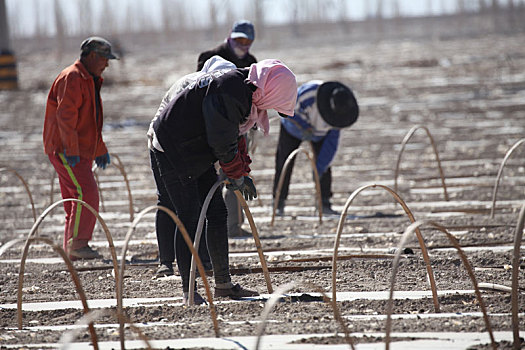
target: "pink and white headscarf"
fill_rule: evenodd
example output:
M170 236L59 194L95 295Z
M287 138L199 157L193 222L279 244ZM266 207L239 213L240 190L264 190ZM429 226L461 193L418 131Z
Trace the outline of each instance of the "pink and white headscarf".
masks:
M263 131L264 135L269 135L269 121L266 109L274 109L280 113L291 116L293 115L297 97L297 85L295 76L288 67L278 60L274 59L267 59L251 65L249 69L248 80L257 87L252 97L252 106L248 120L239 127L240 134L244 134L256 124Z

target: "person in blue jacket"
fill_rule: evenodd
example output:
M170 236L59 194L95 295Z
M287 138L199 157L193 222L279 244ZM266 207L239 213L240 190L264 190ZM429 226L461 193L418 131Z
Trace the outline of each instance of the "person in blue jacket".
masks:
M331 187L332 178L330 165L337 151L342 128L350 127L357 120L359 113L359 108L354 95L350 88L339 82L333 81L324 82L319 80L313 80L301 85L298 89L298 95L293 117L282 119L275 162L275 174L273 188L273 194L274 202L278 183L286 158L305 141L309 141L313 148L316 160L316 166L320 179L322 203L322 213L330 215L337 215L338 213L332 209L330 201L332 196ZM277 206L277 215L283 215L293 166L293 161L284 179Z

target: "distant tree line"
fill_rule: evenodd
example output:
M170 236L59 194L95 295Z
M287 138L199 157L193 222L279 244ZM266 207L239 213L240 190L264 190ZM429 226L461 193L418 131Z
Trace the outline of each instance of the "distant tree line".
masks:
M259 31L263 32L265 24L271 22L271 18L267 18L270 8L278 6L291 26L308 22L342 22L351 21L355 16L352 10L358 0L247 0L241 8L239 0L202 0L205 13L194 13L194 0L66 0L30 0L34 5L29 7L34 11L34 22L29 29L26 23L21 23L17 12L28 11L27 6L23 6L16 0L9 15L10 32L13 38L30 35L39 36L54 36L58 39L70 36L81 36L99 32L113 37L125 33L152 32L165 33L182 32L190 30L207 28L213 34L226 23L230 24L237 18L247 18L255 22ZM445 0L426 0L426 14L460 14L474 13L499 14L506 11L511 15L517 11L523 13L525 6L525 0L455 0L455 7L451 13L446 9ZM407 15L402 6L407 1L399 0L361 0L365 10L365 19L378 19L402 17ZM154 2L160 12L154 13L149 9Z

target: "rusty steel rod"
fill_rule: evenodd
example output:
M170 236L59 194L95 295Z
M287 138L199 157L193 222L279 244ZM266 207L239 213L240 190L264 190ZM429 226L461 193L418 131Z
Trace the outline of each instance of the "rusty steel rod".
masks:
M203 282L207 295L210 312L216 337L219 337L219 330L215 307L213 301L210 286L205 274L204 268L191 239L184 225L173 211L163 206L155 205L146 208L139 213L136 218L126 236L126 240L122 250L121 275L119 282L120 286L122 283L125 265L125 256L129 240L133 232L135 227L146 213L154 209L161 210L168 214L175 223L178 230L183 237L195 261ZM118 308L122 309L122 300L118 300Z
M0 172L8 172L12 173L17 177L19 178L25 188L26 192L28 195L31 205L32 210L33 220L36 221L36 212L34 203L32 195L28 185L24 178L15 170L11 168L0 168Z
M130 222L133 222L134 218L133 200L130 186L129 181L127 177L127 173L121 161L119 156L116 154L110 154L111 157L115 158L118 162L118 164L114 163L114 162L109 164L113 164L120 172L123 177L126 187L128 194L129 211L130 217ZM92 169L98 189L102 211L105 211L105 207L102 189L99 184L99 179L97 171L96 173L97 165L93 163ZM53 172L51 176L50 191L50 203L53 203L54 181L56 177L56 172Z
M102 309L98 310L93 310L89 312L76 321L74 325L85 325L93 322L105 316L111 316L116 318L120 322L121 320L129 325L131 330L135 331L138 335L141 340L145 343L147 349L152 349L151 345L148 338L140 329L140 328L131 323L129 319L124 315L109 309ZM74 328L66 332L62 335L59 341L62 344L61 349L67 349L70 344L78 335L83 329L81 328Z
M2 256L5 252L18 243L26 242L26 239L20 238L16 239L14 239L7 242L0 246L0 256Z
M122 162L120 158L117 154L116 154L111 153L110 156L118 161L118 164L113 163L119 170L121 173L125 182L127 191L128 193L129 211L130 217L130 222L133 222L134 218L134 216L133 199L129 181L127 175L127 171L126 173L124 165Z
M267 287L268 293L272 293L273 290L270 277L267 266L266 261L255 223L253 217L245 200L238 189L233 192L236 194L238 201L241 205L244 211L249 223L251 231L253 237L260 261L264 276Z
M272 310L274 306L280 298L282 294L287 292L295 286L295 282L291 281L277 288L270 296L265 304L265 306L261 315L262 320L257 329L257 339L255 347L255 350L258 350L260 345L260 340L265 330L268 317Z
M194 237L193 247L198 253L202 232L203 232L204 222L206 218L206 214L211 200L217 189L225 179L225 175L221 172L216 182L212 186L208 192L202 205L196 230ZM188 294L188 303L193 306L194 303L194 295L196 272L196 268L195 264L196 260L192 255L190 269L189 289ZM202 275L201 271L198 272Z
M520 259L520 249L523 236L523 231L525 219L525 205L523 203L516 226L514 242L512 265L512 282L511 303L512 317L513 339L513 348L517 350L521 348L521 342L519 334L519 319L518 315L519 311L518 301L519 299L518 292L519 286L518 282Z
M272 294L265 304L265 306L261 315L261 322L257 329L257 338L255 348L255 350L259 349L261 338L264 333L269 316L275 305L280 299L281 295L295 287L296 283L292 281L281 286ZM355 350L352 338L341 316L337 305L331 302L329 297L327 296L322 288L312 283L306 282L304 284L320 293L323 297L323 301L332 307L335 318L342 328L345 335L345 339L351 349Z
M407 227L400 241L393 264L392 273L390 284L390 288L389 299L387 305L386 334L385 339L385 349L388 350L390 345L390 335L392 323L391 315L393 311L393 298L395 281L398 269L401 251L405 243L410 235L421 226L426 224L431 225L440 231L444 233L456 249L469 276L472 282L478 302L482 311L486 327L490 337L493 349L496 350L497 348L493 334L492 329L485 305L475 276L470 263L460 246L456 238L448 232L446 228L432 221L416 221Z
M511 155L521 144L525 143L525 138L523 138L516 142L506 153L500 165L495 182L493 190L492 201L492 205L490 213L490 218L493 219L494 217L496 199L500 180L504 167L508 159Z
M117 163L114 162L109 164L114 165L120 172L123 177L126 187L128 195L130 222L133 222L134 218L133 198L129 182L125 168L120 158L117 154L110 154L110 158L111 157L117 160ZM102 190L100 186L98 186L99 193L101 204L104 211L105 209L103 197ZM97 166L95 163L92 168L92 171L95 176L97 184L99 184L99 179L97 171L96 173Z
M101 211L106 212L105 203L103 192L101 188L98 173L94 170L96 170L96 165L94 165L92 169L93 174L95 178L95 180L97 184L97 190L99 194L99 199L101 210Z
M377 184L371 184L362 186L354 191L349 197L346 202L338 223L334 247L332 262L332 302L336 304L336 285L337 263L339 245L342 232L348 209L353 201L360 192L368 188L376 188L376 187L384 189L391 194L394 198L403 208L412 223L416 221L412 213L404 201L396 192L389 188L389 187ZM437 289L433 272L425 243L421 233L417 227L415 231L421 249L426 268L430 286L432 291L434 306L437 313L440 310L439 303L437 296Z
M255 224L253 217L245 200L239 191L235 190L234 192L240 205L243 209L249 222L251 230L255 243L267 287L269 294L273 291L268 269ZM210 189L203 203L201 210L195 235L194 248L197 252L199 247L204 221L209 204L217 188L225 179L225 176L222 172L218 179ZM189 296L189 303L192 304L193 302L194 293L195 269L193 257L190 269Z
M334 314L334 318L338 321L342 328L345 336L345 340L351 349L355 350L355 345L354 347L353 339L350 335L350 333L342 317L336 304L332 303L330 299L326 294L324 290L319 286L313 283L309 282L303 282L303 284L307 285L315 290L323 296L323 301L331 306Z
M28 240L34 236L45 217L54 209L61 204L65 202L75 202L79 205L83 205L95 216L102 227L107 239L112 259L113 266L115 277L115 281L118 281L118 265L116 253L115 248L113 242L112 236L105 222L97 211L91 206L87 203L81 200L73 198L66 198L68 199L63 199L56 202L47 207L37 219L30 231L28 235ZM117 299L119 295L118 288L116 292ZM116 283L117 287L119 285Z
M23 288L25 265L30 245L34 242L37 241L50 245L63 259L67 266L82 304L83 308L85 314L89 313L90 310L88 306L86 296L77 273L71 261L64 250L59 246L53 243L50 239L42 237L31 237L26 240L21 260L18 283L17 304L17 314L18 328L22 330L22 304ZM89 324L89 329L94 349L98 349L98 344L97 337L92 321Z
M309 160L312 169L314 174L314 180L316 191L316 195L319 217L319 223L322 224L322 201L320 189L320 183L319 176L315 162L313 158L307 150L301 147L295 150L287 157L280 175L275 195L272 212L272 216L270 226L274 225L276 211L280 197L280 193L284 182L285 175L288 171L290 165L298 153L301 152L305 154Z
M420 125L415 125L417 126L412 127L406 135L402 142L400 152L399 152L395 170L394 179L394 191L398 192L397 180L399 172L399 168L402 154L403 154L406 145L415 132L419 129L424 129L426 133L430 140L436 159L441 179L445 200L448 201L449 199L446 186L445 181L444 173L441 166L441 162L439 156L436 145L432 136L428 128L424 126Z

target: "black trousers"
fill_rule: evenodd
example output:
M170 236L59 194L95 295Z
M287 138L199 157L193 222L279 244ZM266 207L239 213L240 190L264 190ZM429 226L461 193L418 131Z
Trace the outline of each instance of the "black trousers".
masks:
M280 176L287 158L291 153L299 147L303 140L296 138L286 131L286 129L281 125L275 161L275 174L273 188L273 198L275 198L276 191ZM330 166L320 177L321 195L323 204L328 204L332 195L331 189L332 175ZM286 200L288 193L291 176L295 160L292 160L284 179L283 185L280 192L280 202ZM323 140L316 142L310 142L314 152L315 160L317 158L323 143Z
M150 151L151 166L157 188L158 199L157 204L168 208L177 214L187 230L190 237L194 238L202 203L217 178L213 167L192 183L187 185L181 184L170 162L162 152ZM228 244L226 230L226 210L219 188L212 199L208 208L205 232L202 233L198 252L204 266L209 268L209 264L213 264L215 279L219 283L230 281L228 261ZM156 214L156 230L159 252L160 263L173 263L176 257L183 284L183 290L188 292L189 272L192 254L173 220L164 211L158 210Z

